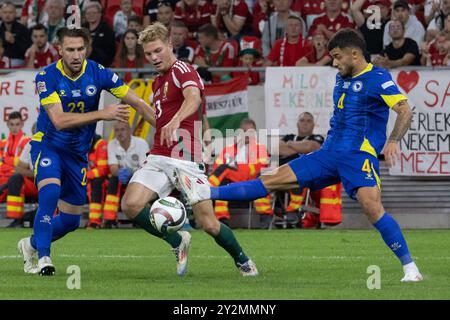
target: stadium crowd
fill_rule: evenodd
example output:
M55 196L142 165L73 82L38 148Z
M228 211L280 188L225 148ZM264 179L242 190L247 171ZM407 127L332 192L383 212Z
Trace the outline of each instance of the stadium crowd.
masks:
M387 68L392 68L411 65L434 66L450 66L450 0L337 0L165 0L101 0L26 0L21 7L7 0L0 6L0 69L40 69L59 59L56 31L70 20L75 5L81 13L81 24L90 30L92 42L88 50L88 58L108 67L127 68L140 68L146 65L143 49L138 43L138 33L155 20L169 27L174 51L178 59L193 64L206 83L217 83L238 76L246 76L250 85L261 83L260 73L253 71L251 67L330 65L332 60L327 51L328 40L341 28L349 27L359 29L367 44L366 58L376 65ZM108 143L100 137L94 139L89 156L88 188L89 208L89 227L111 227L116 225L120 197L134 170L138 168L148 149L144 140L131 136L130 128L116 123L115 130L116 138ZM33 183L27 146L28 138L23 136L20 114L11 113L8 120L9 136L0 143L1 200L7 202L7 217L13 219L12 227L22 223L24 202L27 197L36 197L37 192ZM267 154L261 154L258 168L245 167L242 171L225 160L226 149L215 162L209 181L214 185L249 179L260 173ZM319 146L322 141L311 130L304 134L300 132L283 138L281 158L312 151L295 151L296 147L301 148L303 139ZM274 212L269 199L263 198L254 203L263 220ZM298 209L305 195L298 190L292 190L288 207ZM229 217L227 203L218 201L215 214L225 222ZM249 67L247 72L210 72L209 67L240 67ZM257 129L253 121L242 122L243 129ZM334 187L334 194L326 196L336 205L336 189L340 192L339 185ZM127 72L124 76L125 83L135 78L133 74Z
M176 55L179 59L196 65L205 81L210 82L226 81L237 73L210 73L207 67L231 67L329 65L331 61L325 46L336 31L346 27L357 28L367 41L367 58L377 65L388 68L412 65L435 66L445 66L450 64L450 0L218 0L183 0L177 1L145 0L46 0L26 0L21 8L9 0L2 3L0 14L0 68L42 68L58 59L56 31L71 21L73 12L81 12L81 25L91 30L92 42L88 58L108 67L120 67L139 68L145 65L142 49L137 42L137 33L154 21L159 21L170 29ZM258 73L248 71L249 84L258 84L261 80ZM125 80L132 78L128 73Z

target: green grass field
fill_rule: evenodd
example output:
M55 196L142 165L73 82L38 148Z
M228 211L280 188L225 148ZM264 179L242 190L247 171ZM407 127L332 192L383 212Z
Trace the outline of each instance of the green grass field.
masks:
M56 276L44 278L23 273L21 258L16 250L16 245L19 239L29 234L29 229L13 230L0 228L0 299L210 299L450 299L450 230L407 230L405 234L412 253L426 280L419 283L401 283L402 272L401 265L384 244L376 231L300 230L287 230L259 231L236 230L236 234L245 250L258 265L260 276L256 278L243 278L234 266L230 257L203 232L194 230L188 273L182 279L175 274L175 259L168 245L140 230L78 230L53 245L52 255L56 270ZM366 285L368 276L367 267L375 264L381 268L381 290L369 290ZM69 290L66 285L69 275L66 271L69 265L78 265L81 271L81 290Z

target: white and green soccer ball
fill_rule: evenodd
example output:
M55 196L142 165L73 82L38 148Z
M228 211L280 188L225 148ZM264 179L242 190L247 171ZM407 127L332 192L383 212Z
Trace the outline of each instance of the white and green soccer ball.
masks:
M149 215L150 221L153 227L161 233L172 233L177 231L181 229L186 222L187 216L185 208L183 204L177 199L173 197L167 197L156 200L153 204L150 209Z

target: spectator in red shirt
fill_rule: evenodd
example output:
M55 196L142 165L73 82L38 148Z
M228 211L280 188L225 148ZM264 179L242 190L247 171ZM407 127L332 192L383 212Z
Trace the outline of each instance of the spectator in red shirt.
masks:
M268 66L295 66L296 62L307 54L312 50L310 43L302 37L302 21L300 17L296 15L289 15L286 26L286 34L284 38L276 40L267 58L265 65Z
M203 0L180 0L175 7L174 19L183 21L187 27L189 31L189 38L196 38L196 33L201 26L211 23L211 6L207 1Z
M234 77L238 77L242 76L247 77L249 85L258 85L260 82L260 73L255 71L251 71L251 67L261 67L263 62L261 58L262 52L261 46L261 42L259 38L252 36L245 36L241 38L239 45L240 45L238 67L247 67L250 69L248 71L240 72L233 72L232 75Z
M44 9L46 4L46 0L26 0L22 7L20 22L21 23L28 28L31 28L38 23L40 23L44 15Z
M261 37L264 27L265 24L268 19L268 14L273 10L272 5L270 0L259 0L257 1L256 1L253 7L252 24L252 31L255 36L260 37Z
M312 25L313 20L319 15L325 13L325 0L294 0L291 9L302 14L302 16L305 20L308 28ZM343 0L341 3L341 10L346 13L350 7L350 0Z
M332 60L327 49L328 41L322 32L316 31L313 36L312 40L312 44L313 48L310 52L296 62L296 66L325 66L330 64Z
M431 66L435 67L436 66L448 66L450 63L450 40L446 38L444 34L439 34L435 39L428 44L424 44L422 48L421 65Z
M194 61L198 66L205 69L209 67L231 67L236 66L237 51L231 42L219 39L219 36L217 28L210 24L208 24L201 27L198 31L198 39L200 46L196 49ZM209 76L209 71L205 73L203 69L198 72L207 82L212 80L213 83L230 80L231 76L230 72L211 72L211 79Z
M341 11L342 4L342 0L325 0L325 13L316 17L313 22L309 30L310 37L317 30L323 32L325 36L329 39L339 30L342 28L353 28L354 24L351 22L349 17Z
M48 37L47 28L42 24L37 24L31 28L31 34L32 44L30 48L26 51L25 56L25 63L27 68L33 68L37 69L42 68L50 64L59 59L59 55L56 48L48 42Z
M267 22L264 24L264 28L262 34L262 38L263 56L267 57L276 40L284 38L287 20L290 15L295 15L296 13L290 9L293 0L273 0L274 10ZM306 26L302 19L303 29L302 31L306 33Z
M251 19L248 7L244 0L216 0L215 4L212 5L212 9L211 22L219 31L225 35L225 37L236 36L249 33L251 29Z
M8 69L10 68L10 64L9 59L8 57L3 56L4 50L3 46L3 42L1 38L0 39L0 69Z
M124 34L120 42L119 48L114 63L114 67L121 68L142 68L144 65L144 54L142 46L138 42L138 34L135 30L129 29ZM129 72L125 74L123 79L126 83L134 78L138 78L138 76Z

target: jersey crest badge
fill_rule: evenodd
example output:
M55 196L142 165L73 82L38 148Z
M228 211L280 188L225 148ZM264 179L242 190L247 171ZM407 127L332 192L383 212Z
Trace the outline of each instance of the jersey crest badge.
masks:
M97 90L97 89L94 85L90 85L86 87L86 93L88 96L92 96L96 94Z
M362 90L361 89L363 88L363 85L361 81L356 81L352 86L352 88L354 92L358 92Z

